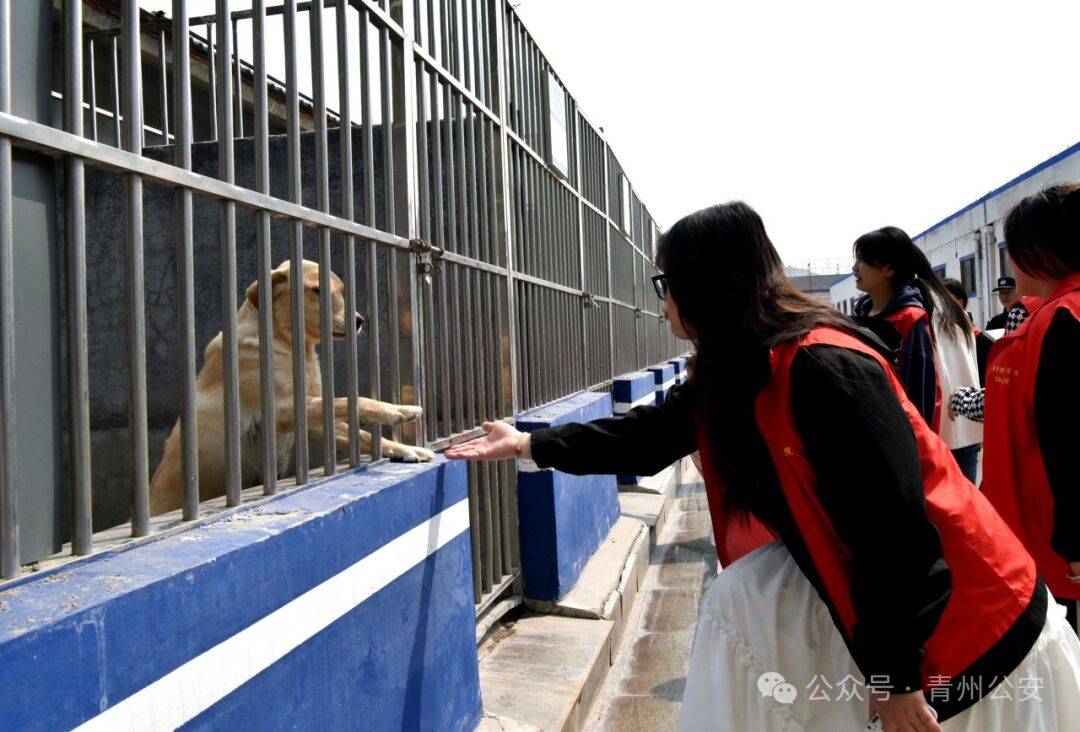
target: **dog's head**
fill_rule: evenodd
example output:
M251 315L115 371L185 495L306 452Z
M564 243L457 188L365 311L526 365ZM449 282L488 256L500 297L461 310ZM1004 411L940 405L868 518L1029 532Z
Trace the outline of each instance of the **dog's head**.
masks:
M295 279L303 289L305 332L308 341L317 341L320 337L321 296L318 263L304 259L301 277L294 278L289 261L284 262L271 272L271 284L274 318L279 327L291 331L291 294ZM343 282L336 274L330 273L330 283L331 323L334 340L345 339L348 327L354 327L358 333L364 324L364 317L355 311L348 319L346 315ZM248 302L257 309L259 304L259 288L257 282L250 284L246 294Z

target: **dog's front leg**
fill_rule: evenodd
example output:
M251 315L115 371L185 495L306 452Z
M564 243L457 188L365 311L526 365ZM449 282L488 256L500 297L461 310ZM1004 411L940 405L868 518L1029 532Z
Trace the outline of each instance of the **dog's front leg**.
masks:
M359 396L358 401L358 411L361 422L373 422L381 424L394 425L419 419L423 413L422 407L412 405L397 405Z
M358 417L360 422L364 422L391 425L397 425L416 420L422 416L423 412L421 407L410 405L396 405L363 397L358 397ZM309 397L308 402L308 418L309 424L316 419L322 421L322 397ZM348 422L348 401L346 397L336 397L334 401L334 420Z

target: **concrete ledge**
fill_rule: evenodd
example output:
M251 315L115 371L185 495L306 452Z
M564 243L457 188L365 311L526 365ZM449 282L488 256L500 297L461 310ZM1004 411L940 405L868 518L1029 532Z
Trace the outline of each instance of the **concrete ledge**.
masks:
M619 495L621 511L623 516L641 521L649 527L650 549L655 548L657 539L666 524L667 520L674 497L673 493L661 494L651 494L626 492Z
M83 563L40 575L0 593L0 677L19 681L0 685L0 708L5 728L245 728L350 728L362 717L372 729L472 729L480 719L466 473L464 464L440 462L425 465L379 464L338 476L166 538L99 555Z
M621 493L629 492L634 493L646 493L656 495L664 495L673 491L673 487L677 478L675 466L671 465L653 476L632 476L633 482L622 483L623 477L630 478L626 476L619 476L620 482L618 488Z
M590 620L552 615L524 616L507 629L507 636L480 662L479 673L484 702L484 716L497 724L501 720L505 729L576 730L581 729L610 666L613 622L604 620ZM485 728L494 728L488 721Z

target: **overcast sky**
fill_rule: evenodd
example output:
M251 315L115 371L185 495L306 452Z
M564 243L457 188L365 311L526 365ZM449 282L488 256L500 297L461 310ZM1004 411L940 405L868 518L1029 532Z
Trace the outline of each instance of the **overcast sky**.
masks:
M741 197L760 211L785 261L796 265L827 258L847 269L852 241L866 230L893 223L915 234L1044 159L1080 140L1080 94L1077 86L1080 3L1076 0L973 1L947 0L904 2L772 0L523 0L516 9L588 118L602 127L645 204L663 227L695 208ZM279 49L271 45L268 62L272 75L284 75ZM333 11L327 11L327 56L335 58ZM191 0L192 15L213 11L213 0ZM171 0L139 0L146 9L169 9ZM241 55L250 58L249 25L241 30ZM270 38L281 37L280 17L267 22ZM301 60L308 59L306 24L299 35ZM336 81L328 79L328 104L336 106ZM350 53L358 64L355 27L350 27ZM234 8L250 7L250 0L233 0Z
M1028 168L1080 140L1080 96L1077 85L1080 2L1015 1L789 2L699 0L525 0L517 10L587 115L603 128L642 198L660 224L669 226L681 215L716 202L742 198L759 210L786 263L849 255L853 238L872 228L894 223L914 235Z

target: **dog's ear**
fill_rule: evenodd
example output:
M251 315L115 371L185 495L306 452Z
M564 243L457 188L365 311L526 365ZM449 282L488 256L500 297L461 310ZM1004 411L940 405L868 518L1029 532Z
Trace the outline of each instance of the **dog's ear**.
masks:
M271 297L274 298L279 294L279 286L287 282L288 278L288 270L276 269L271 272ZM249 286L246 292L246 297L249 303L257 309L259 302L259 288L257 280Z

